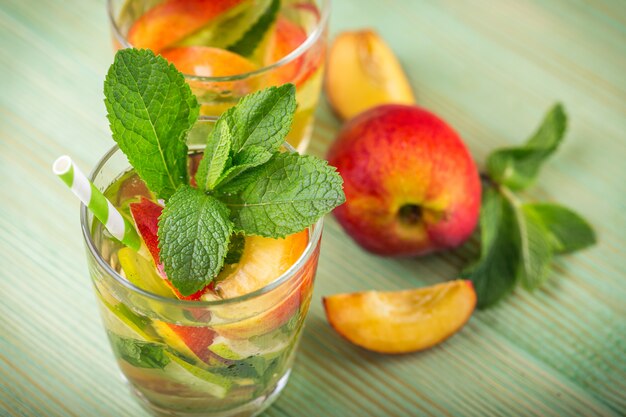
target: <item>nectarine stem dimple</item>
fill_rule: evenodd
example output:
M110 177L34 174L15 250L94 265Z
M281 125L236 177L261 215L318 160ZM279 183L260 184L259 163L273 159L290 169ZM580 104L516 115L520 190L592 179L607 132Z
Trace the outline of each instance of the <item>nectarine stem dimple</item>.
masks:
M402 222L409 225L415 225L420 223L422 219L422 209L420 206L413 204L406 204L399 208L398 215Z

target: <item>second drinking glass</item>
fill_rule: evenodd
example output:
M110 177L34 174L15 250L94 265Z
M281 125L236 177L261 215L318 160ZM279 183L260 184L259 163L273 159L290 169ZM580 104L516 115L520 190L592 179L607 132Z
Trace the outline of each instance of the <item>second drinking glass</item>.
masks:
M271 86L292 83L296 85L298 105L287 141L300 152L305 151L309 143L315 111L321 88L324 66L329 0L281 0L108 0L108 9L115 49L131 47L151 49L175 64L185 77L201 105L201 115L218 116L238 102L244 95Z

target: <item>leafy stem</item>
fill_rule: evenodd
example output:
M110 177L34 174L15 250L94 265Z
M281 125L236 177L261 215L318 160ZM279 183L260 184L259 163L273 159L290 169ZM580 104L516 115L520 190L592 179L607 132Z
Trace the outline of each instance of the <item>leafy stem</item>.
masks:
M515 192L527 189L534 183L544 162L559 146L563 138L567 120L563 107L558 103L547 114L539 128L523 146L495 150L487 159L487 171L480 174L483 185L483 202L480 221L481 239L481 255L463 273L473 281L478 294L478 304L480 308L486 308L496 303L513 289L519 281L529 291L537 288L549 277L549 267L554 254L573 252L593 244L596 240L594 231L583 218L569 209L555 204L527 202Z

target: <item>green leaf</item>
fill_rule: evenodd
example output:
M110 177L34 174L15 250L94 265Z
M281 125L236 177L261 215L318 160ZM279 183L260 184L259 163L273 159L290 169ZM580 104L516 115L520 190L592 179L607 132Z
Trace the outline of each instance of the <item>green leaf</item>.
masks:
M146 368L163 369L170 362L170 358L166 354L163 345L134 339L122 338L111 332L107 332L114 352L116 356L126 361L135 367Z
M235 234L231 236L228 248L228 252L225 258L224 264L235 264L239 262L243 253L245 246L245 237L241 234Z
M525 209L533 212L549 233L551 240L553 250L557 253L568 253L576 251L592 245L596 243L596 238L595 233L591 226L578 214L567 208L556 204L546 203L525 204Z
M104 84L105 102L108 118L114 139L150 190L163 199L169 198L180 185L187 184L187 146L185 142L186 135L198 117L199 106L183 76L176 68L161 57L148 50L124 49L117 52L114 63L109 70Z
M547 230L544 226L541 220L528 205L523 205L515 209L516 219L519 231L520 241L520 260L517 278L527 290L534 290L544 283L548 276L553 254L550 236Z
M279 87L271 87L248 95L242 98L240 102L222 115L229 125L232 135L232 152L235 156L242 150L252 146L259 146L271 153L277 151L290 129L296 108L295 89L294 84L286 84Z
M200 163L195 177L199 188L204 191L208 191L212 190L223 172L229 157L232 142L230 130L226 122L219 121L209 136L204 152L203 157Z
M266 358L262 356L251 356L240 360L232 360L230 366L219 368L214 368L215 373L228 377L236 376L240 378L253 378L258 380L261 386L265 386L268 381L272 378L273 374L280 362L280 357L271 358Z
M237 42L227 48L230 51L245 56L251 56L263 38L266 32L270 29L276 18L278 11L280 8L280 0L272 0L269 6L258 19Z
M226 170L218 180L217 183L222 188L231 181L247 170L261 165L267 162L274 155L260 146L251 146L238 153L233 160L233 166Z
M498 183L504 185L513 190L521 190L529 187L535 180L543 163L558 147L562 140L566 127L566 115L561 104L556 104L548 113L536 133L530 138L526 144L520 147L506 148L494 151L487 159L487 170L491 178Z
M320 217L345 201L342 186L343 182L336 170L321 159L310 156L302 156L296 153L277 153L270 161L241 175L237 181L247 184L239 194L222 196L222 200L229 207L236 230L247 235L256 235L268 237L279 237L298 232L311 225Z
M232 224L228 217L228 209L217 199L189 186L181 186L167 203L159 220L158 232L160 253L168 279L184 295L190 295L207 286L220 271L224 263L232 230Z
M507 200L493 188L487 188L484 193L480 217L481 247L480 258L461 274L473 282L478 298L478 308L484 308L491 306L508 294L515 287L520 254L518 230L516 225L514 209L508 200Z

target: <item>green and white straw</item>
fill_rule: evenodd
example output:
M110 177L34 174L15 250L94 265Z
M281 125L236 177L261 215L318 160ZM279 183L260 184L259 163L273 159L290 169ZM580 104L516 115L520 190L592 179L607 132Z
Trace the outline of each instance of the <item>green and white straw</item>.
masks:
M114 237L132 249L139 250L141 244L141 240L134 227L111 203L89 180L84 174L74 163L69 156L64 155L60 157L54 162L52 167L53 173L59 177L62 181L70 187L72 191L80 200L106 228L111 234Z

